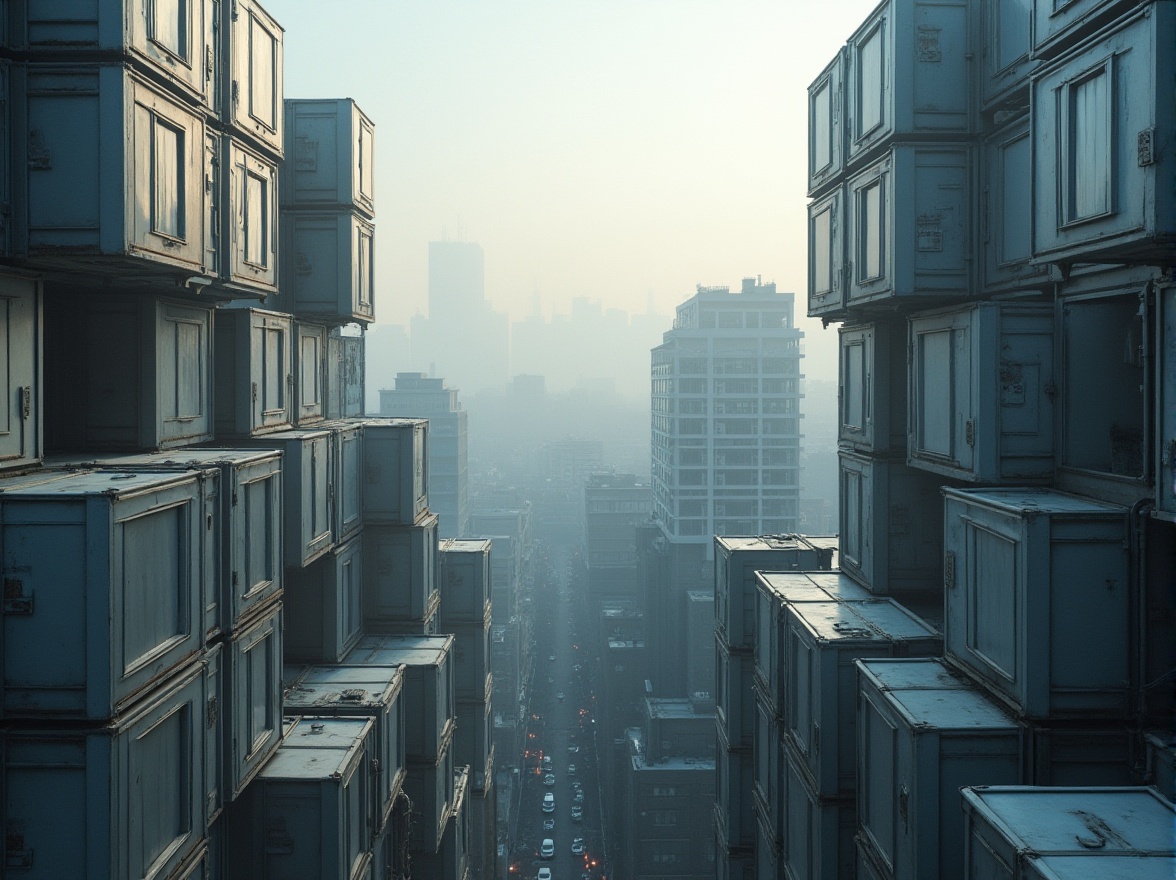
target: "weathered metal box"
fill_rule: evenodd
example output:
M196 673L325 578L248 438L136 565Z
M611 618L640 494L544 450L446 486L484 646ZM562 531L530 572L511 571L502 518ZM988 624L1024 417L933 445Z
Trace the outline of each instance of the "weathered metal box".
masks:
M229 880L353 880L370 876L372 828L371 799L373 748L373 721L369 718L302 718L290 730L279 749L260 772L239 806L234 809L233 850L228 865Z
M1144 734L1145 772L1147 781L1159 790L1164 797L1171 801L1176 801L1176 742L1171 734L1164 734L1157 732Z
M380 418L364 420L363 471L363 517L365 524L414 524L428 513L427 451L428 422L424 419L404 419Z
M876 594L937 590L942 581L942 504L939 488L947 480L906 466L905 462L840 451L840 545L839 558L842 569Z
M471 774L471 785L482 792L491 780L490 775L493 771L493 722L490 702L458 702L456 706L456 723L453 745L454 758L456 766L469 766Z
M785 688L783 727L799 773L805 774L809 785L820 797L851 797L856 789L856 736L857 670L853 662L859 658L930 656L942 649L941 635L889 598L848 602L808 602L785 606L785 634L781 664L784 668Z
M1158 306L1155 393L1158 404L1156 432L1155 493L1156 507L1169 519L1176 518L1176 284L1163 286L1157 290L1156 301Z
M283 75L283 29L262 7L256 0L222 0L222 19L220 25L222 57L226 59L220 74L225 78L220 88L221 104L219 111L222 119L276 158L283 156L283 110L284 98Z
M4 491L0 510L6 585L2 618L5 716L102 720L113 717L150 686L198 652L204 646L204 601L207 593L201 581L201 534L204 528L202 491L197 473L143 473L99 471Z
M482 624L459 624L446 627L446 631L455 636L454 658L455 700L484 702L489 699L491 667L490 617L488 613ZM469 763L458 755L458 763Z
M753 757L750 747L731 751L727 749L720 730L715 760L716 770L716 794L715 817L719 832L731 847L749 846L753 843L756 829L752 792L754 776Z
M300 426L322 421L326 413L326 365L328 328L323 325L309 324L299 321L295 323L294 374L296 379L295 392L296 399L294 409L296 423Z
M1032 24L1035 2L1031 0L989 0L984 3L974 5L976 16L971 52L981 54L980 101L984 107L998 104L1013 93L1024 89L1037 63L1033 53Z
M1131 613L1127 545L1127 511L1122 507L1052 491L1016 488L964 489L945 488L944 533L945 649L949 657L1030 718L1085 717L1125 717L1132 704Z
M785 666L784 643L786 619L785 610L791 603L820 602L872 599L874 595L849 577L839 572L756 572L756 634L754 654L754 666L755 678L763 699L777 717L783 712L785 701Z
M1142 4L1134 0L1036 0L1033 4L1033 41L1034 55L1043 58L1049 58L1102 28L1116 16Z
M50 444L59 449L120 450L149 450L204 441L213 437L212 308L171 301L150 296L81 298L67 294L46 297L45 316L54 331L46 341L45 368L51 415L46 427Z
M897 321L880 321L868 324L844 325L839 329L840 351L839 386L839 443L850 448L877 453L898 452L906 448L906 350L902 323Z
M715 565L715 608L716 630L732 649L749 649L753 647L756 633L755 626L756 571L807 571L828 570L831 564L832 550L814 545L799 535L786 536L738 537L715 536L714 541Z
M346 543L302 568L287 568L284 598L287 614L284 647L286 662L338 663L360 638L362 622L362 595L363 537L360 533Z
M783 850L784 876L791 878L809 878L813 880L837 880L853 876L854 859L855 805L852 799L828 799L820 797L809 786L797 758L786 745L787 759L782 778L786 808L786 823Z
M326 413L329 418L345 418L362 416L364 412L365 360L365 338L361 335L344 335L339 328L333 328L328 337L327 360Z
M374 226L356 212L322 212L310 213L289 210L282 212L282 292L287 308L300 317L335 323L361 322L368 323L374 320Z
M283 631L281 602L275 602L267 613L250 626L235 633L226 644L225 713L224 727L227 739L225 754L225 800L232 800L238 797L277 748L282 737L282 695Z
M221 203L225 207L224 218L228 225L220 242L229 248L229 260L221 259L221 276L229 286L264 295L278 292L278 192L277 161L264 153L255 151L226 135L222 147L228 171L219 173L222 186L226 187Z
M438 541L437 537L438 517L432 514L416 526L369 525L365 528L364 605L365 628L379 628L384 621L421 621L436 616L440 602L440 595L437 589Z
M341 542L358 533L363 526L361 491L363 480L362 465L363 424L359 421L339 420L322 423L320 427L330 431L335 467L332 498L335 518L334 527L337 540Z
M717 635L716 640L715 700L716 722L723 731L730 747L751 749L753 745L755 701L753 692L754 656L746 651L733 651Z
M981 282L986 292L1021 291L1035 287L1044 290L1049 283L1048 267L1032 261L1033 253L1032 224L1033 139L1030 132L1030 115L1026 112L1013 121L986 135L980 145L980 225L979 245L982 255L979 266L983 274ZM1016 4L1019 0L1004 0L1001 5Z
M927 144L914 146L893 146L879 161L849 179L845 193L847 281L845 306L917 301L934 303L972 295L974 250L972 239L971 165L974 148L966 145Z
M1167 147L1169 133L1176 128L1176 109L1171 100L1173 77L1170 49L1176 41L1176 10L1170 2L1147 3L1138 13L1083 44L1071 54L1035 74L1033 84L1034 259L1044 263L1103 262L1163 263L1171 258L1176 239L1176 158Z
M290 427L294 418L293 327L291 316L282 313L253 309L226 309L217 311L215 323L216 433L223 437L245 437Z
M1092 854L1044 856L1025 863L1023 876L1029 880L1169 880L1176 871L1176 860L1173 856L1143 854L1100 856Z
M836 55L808 88L809 115L808 120L808 193L810 197L817 195L838 179L844 167L845 158L844 125L846 109L845 80L846 52L840 48Z
M27 726L5 730L3 800L6 835L6 876L22 876L39 880L174 877L205 836L205 682L202 664L194 661L165 680L131 710L110 723L93 727Z
M455 766L451 736L443 744L441 753L435 762L408 761L404 790L412 805L413 830L411 844L412 850L424 853L436 853L441 847L454 802L454 774Z
M288 99L285 103L286 148L290 152L283 168L283 208L342 208L359 211L369 218L374 215L374 124L350 98L337 99Z
M14 251L34 264L93 274L155 267L184 276L206 274L205 122L200 111L182 105L126 66L118 63L40 64L13 67L14 115L28 131L12 139L13 169L21 169L15 186L27 196L14 217Z
M373 802L373 835L378 836L384 829L395 799L401 793L405 773L404 732L405 718L403 693L404 671L398 666L384 667L331 665L309 667L284 692L284 710L287 715L312 716L371 717L374 722L372 753L375 778L372 788Z
M253 445L282 450L283 456L284 553L286 567L303 567L330 550L335 544L332 497L334 472L334 463L332 455L331 432L326 430L297 429L267 434L247 442Z
M910 317L909 414L908 465L963 480L991 483L1023 483L1050 480L1054 470L1053 365L1053 305L987 302Z
M140 0L117 0L113 2L63 3L58 0L14 0L12 27L4 44L11 48L61 56L93 57L98 54L119 53L189 102L208 107L211 99L214 20L210 1L151 3Z
M39 282L16 276L0 275L0 338L4 339L5 371L4 403L0 407L0 468L18 467L32 464L40 460L43 454L43 324L41 286Z
M1104 859L1135 855L1138 865L1146 864L1140 857L1163 856L1171 863L1176 852L1172 830L1175 818L1173 805L1151 788L990 786L962 788L965 825L965 862L968 878L1002 877L1018 880L1035 876L1027 871L1027 863L1045 856L1084 856L1102 864ZM1122 876L1135 878L1149 875L1133 872ZM1117 877L1111 873L1094 876Z
M405 666L404 696L406 719L413 719L405 728L405 753L409 761L436 762L442 755L442 749L451 737L455 711L453 659L454 636L365 635L344 660L346 665L381 666Z
M487 539L446 539L440 543L438 578L441 595L441 625L448 626L464 623L482 623L490 612L491 590L491 541Z
M846 95L847 163L852 163L884 145L891 137L961 135L970 133L969 100L971 89L968 31L969 4L964 0L890 0L881 4L849 38L846 48Z
M846 312L846 240L847 218L846 187L839 182L831 191L811 203L808 208L808 316L813 317L842 317Z
M220 489L216 496L217 509L213 528L206 528L205 542L211 545L204 555L213 560L220 612L219 626L224 633L231 632L281 591L283 586L280 529L283 513L281 474L282 458L275 450L184 448L150 455L128 456L108 462L94 462L98 467L123 466L133 470L174 468L218 472Z
M1137 783L1140 764L1144 760L1139 747L1139 734L1125 725L1055 724L1045 723L1031 724L1025 783L1034 785L1065 786L1125 786Z
M964 824L957 800L962 785L1017 784L1023 779L1027 732L1024 726L980 690L935 659L909 660L859 660L858 733L858 815L863 840L888 877L906 879L963 877Z

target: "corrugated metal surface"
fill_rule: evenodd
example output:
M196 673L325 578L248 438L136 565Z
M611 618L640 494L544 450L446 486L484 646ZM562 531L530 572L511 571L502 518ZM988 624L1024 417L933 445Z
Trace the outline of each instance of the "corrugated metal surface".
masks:
M829 570L832 554L831 550L811 544L802 535L748 537L716 536L714 540L715 552L715 607L716 629L732 649L749 649L754 647L756 582L756 571L808 571Z
M226 62L223 67L225 80L221 88L221 117L237 131L280 159L283 153L283 53L284 33L282 27L254 0L220 0L223 11L221 49Z
M907 467L903 462L844 451L839 452L840 474L840 543L839 558L842 569L876 594L937 590L942 580L942 501L939 488L947 480Z
M233 849L228 872L229 880L352 880L370 870L371 816L371 765L373 721L366 718L302 718L290 730L272 759L266 764L240 804L234 807Z
M845 50L841 49L808 88L809 112L808 128L809 134L808 157L808 192L810 196L817 195L840 174L844 166L845 138L844 120L846 95L844 88Z
M225 799L230 800L238 797L278 746L282 733L282 610L280 602L275 604L249 627L240 630L227 642L226 655L222 662L228 662L226 674L225 725L228 742L225 758Z
M1081 261L1162 263L1169 259L1176 241L1176 195L1171 184L1175 159L1164 146L1176 123L1176 109L1170 100L1173 82L1164 57L1176 40L1176 11L1169 2L1150 3L1136 15L1033 76L1034 255L1039 261L1062 263ZM1090 2L1070 4L1088 8Z
M146 14L142 0L122 0L82 4L63 4L54 0L24 0L17 3L8 45L15 49L31 50L37 54L92 56L96 53L120 53L189 101L208 108L211 95L211 72L207 66L214 30L211 3L207 0L153 4L149 7L154 14Z
M93 472L4 491L0 508L6 588L2 619L4 663L4 712L7 717L111 718L135 696L204 647L204 589L201 583L202 492L197 473Z
M18 467L38 462L43 454L43 423L42 344L43 320L40 282L0 274L0 336L6 343L6 361L4 397L0 409L0 467Z
M785 631L785 609L788 604L799 602L825 602L833 600L863 600L873 598L873 594L847 576L838 572L803 573L799 572L776 573L756 572L756 614L755 675L762 697L775 714L782 713L785 701L786 661L783 647Z
M441 625L452 625L462 622L474 622L481 623L489 612L491 595L491 541L487 539L447 539L439 545L439 588L441 592Z
M291 317L282 313L251 309L231 309L217 312L215 325L216 333L216 432L221 437L247 437L259 433L288 428L293 422L293 327Z
M296 381L295 390L296 400L294 410L296 423L301 426L322 420L325 416L326 380L326 355L328 328L322 325L308 324L300 321L295 323L294 374Z
M904 344L905 332L901 322L878 322L861 325L844 325L839 329L840 351L839 380L839 443L858 450L877 453L898 452L906 448L906 348Z
M334 421L321 424L320 427L331 431L332 453L335 464L332 498L335 518L334 528L337 539L340 543L358 532L363 525L361 492L363 481L362 466L363 424L357 421Z
M337 323L357 322L370 323L374 318L374 226L355 212L311 213L284 211L281 220L282 292L287 308L298 316Z
M332 496L334 472L331 441L332 436L330 431L305 429L276 432L249 441L250 445L279 449L283 452L283 492L284 548L285 564L290 567L302 567L331 550L335 543Z
M277 160L254 151L226 136L224 151L228 165L227 172L221 167L222 185L228 188L222 203L227 209L224 213L228 228L221 242L230 248L228 260L222 260L223 277L231 286L242 286L261 295L278 292L278 189Z
M855 811L853 800L832 800L821 798L808 787L795 756L786 747L789 757L783 779L786 814L784 845L784 876L814 880L835 880L853 876L855 853L854 849Z
M1044 290L1049 283L1048 266L1032 262L1033 252L1032 156L1033 142L1030 132L1030 119L1027 112L983 138L980 148L980 173L982 178L980 191L981 227L980 246L982 253L983 290L992 293L1007 290L1023 291L1035 285ZM1002 5L1020 3L1026 0L1002 0Z
M885 144L891 136L963 134L970 132L969 103L970 66L967 26L969 4L964 0L891 0L880 5L851 36L846 47L847 159L851 163Z
M368 525L365 529L364 604L365 628L378 629L388 622L423 621L437 615L440 598L437 588L438 547L437 536L438 520L435 514L415 526L386 526Z
M361 211L369 218L374 215L374 124L350 98L338 99L295 99L285 101L285 139L291 154L283 167L282 203L284 208L344 207Z
M89 271L100 269L102 256L125 266L125 257L135 265L169 267L190 274L205 274L205 123L201 114L181 105L122 64L45 64L14 68L13 96L18 116L27 126L27 133L12 138L14 164L27 188L27 204L13 215L18 233L14 249L35 264L59 264L76 271L84 260Z
M287 568L284 598L287 611L284 651L284 659L289 662L335 663L340 661L360 637L362 622L362 594L363 538L362 533L301 569Z
M851 307L862 304L916 299L935 303L972 294L973 261L970 176L975 148L965 145L929 144L892 147L878 162L849 179L845 196L847 268L846 303Z
M753 758L750 747L734 751L727 749L720 730L716 755L716 822L720 834L730 847L749 847L753 845L756 829L752 793L752 785L754 777Z
M811 203L808 208L809 237L808 250L808 315L813 316L841 316L846 308L846 251L847 207L845 186L838 184L835 189Z
M202 664L194 661L165 680L132 710L108 725L78 728L28 726L5 730L3 795L6 830L6 875L41 880L84 878L91 880L169 877L199 848L205 836L205 678Z
M858 662L860 690L858 701L858 812L861 828L859 845L895 880L964 876L963 848L964 838L963 816L958 807L958 790L962 785L1015 784L1022 779L1026 737L1025 727L977 688L951 672L938 660L863 660Z
M404 697L406 718L414 720L405 727L405 752L409 761L436 762L441 755L442 747L450 738L454 719L453 636L365 635L345 659L346 665L369 666L403 665L405 669Z
M1123 716L1131 705L1132 673L1127 555L1126 509L1045 489L946 489L945 494L945 648L950 658L984 682L1029 718Z
M363 517L365 524L415 524L426 514L428 509L428 485L426 461L428 426L427 419L364 419L363 470Z
M1055 387L1053 352L1053 305L1033 305L992 302L910 317L909 434L907 464L960 479L991 483L1025 483L1051 479L1054 468L1054 397L1048 391Z
M59 449L116 450L137 451L189 444L213 437L212 309L149 296L106 296L82 299L68 292L45 297L45 316L52 331L46 341L44 365L48 399L46 432L50 446ZM105 369L93 369L90 365L100 361Z
M809 786L821 797L851 796L856 789L856 717L857 673L854 660L869 657L928 656L939 652L943 643L938 633L891 600L874 599L862 601L796 603L784 607L785 633L781 662L784 667L785 691L783 726L799 772L807 774Z
M1067 855L1105 858L1119 856L1160 855L1171 860L1176 851L1172 830L1175 818L1173 805L1160 797L1152 788L1042 788L1011 786L983 788L966 787L962 790L966 835L965 858L970 878L1004 877L1019 880L1026 877L1025 862L1043 857Z
M404 790L412 804L413 833L411 839L411 849L425 853L435 853L440 850L446 827L449 821L454 800L454 760L452 742L447 740L444 744L442 753L435 763L408 761Z
M404 672L399 666L384 667L331 665L311 667L303 671L295 682L285 689L283 708L287 715L308 716L344 716L371 717L374 722L374 747L376 778L372 787L373 801L373 834L381 835L392 810L393 802L402 789L405 769L404 737L405 709L403 694Z

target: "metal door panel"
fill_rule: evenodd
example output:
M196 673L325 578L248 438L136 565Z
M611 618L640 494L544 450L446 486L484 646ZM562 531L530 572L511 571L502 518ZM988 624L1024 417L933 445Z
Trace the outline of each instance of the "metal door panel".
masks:
M0 362L4 395L0 408L0 463L7 467L34 463L42 458L42 426L43 416L41 375L42 341L42 313L40 287L36 281L0 276L0 342L3 352Z

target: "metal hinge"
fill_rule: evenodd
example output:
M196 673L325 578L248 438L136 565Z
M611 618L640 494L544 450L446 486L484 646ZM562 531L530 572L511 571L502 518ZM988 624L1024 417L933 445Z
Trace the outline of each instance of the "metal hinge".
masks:
M899 787L898 798L899 813L903 823L904 827L908 827L909 797L909 788L904 784Z
M219 711L218 701L216 696L212 696L207 700L206 719L207 728L213 728L217 722Z
M965 442L970 447L974 447L975 443L975 424L974 420L970 419L965 421Z
M251 386L251 396L252 402L256 403L258 398L258 386L256 382L253 382Z
M21 416L24 421L30 418L32 406L32 399L33 395L31 386L23 386L20 390L20 402Z
M1155 162L1155 139L1156 131L1153 127L1139 132L1137 136L1137 164L1141 167L1149 166Z
M820 748L820 725L816 722L812 722L812 730L811 734L812 750L814 752L819 752Z
M945 589L951 589L955 587L956 571L956 559L955 552L950 550L945 552L944 557L944 572L943 577Z

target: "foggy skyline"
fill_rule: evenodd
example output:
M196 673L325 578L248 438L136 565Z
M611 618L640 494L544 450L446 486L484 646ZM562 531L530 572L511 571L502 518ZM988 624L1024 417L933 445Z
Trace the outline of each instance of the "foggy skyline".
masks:
M428 241L448 239L477 241L485 251L487 301L517 321L533 313L537 296L544 315L569 312L573 297L599 299L605 308L669 313L699 285L731 285L756 274L797 295L800 315L806 291L806 88L875 3L867 0L798 4L767 0L590 0L586 2L411 0L341 0L324 16L324 5L306 0L266 0L266 7L285 28L285 87L287 97L353 97L377 125L377 309L381 324L406 324L414 313L427 313ZM807 335L805 372L811 379L836 376L835 333L801 317Z

